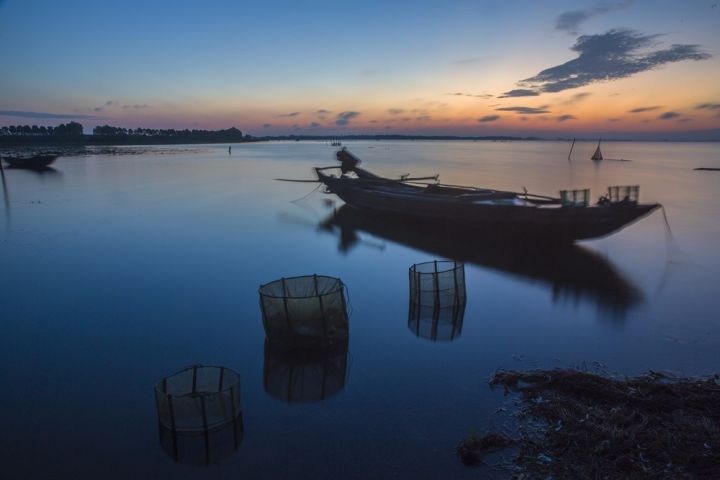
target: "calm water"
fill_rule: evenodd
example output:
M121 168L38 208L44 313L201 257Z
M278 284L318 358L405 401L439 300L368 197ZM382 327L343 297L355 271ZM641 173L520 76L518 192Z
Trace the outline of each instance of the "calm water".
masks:
M609 238L587 242L562 254L537 251L531 245L503 248L464 238L405 231L342 214L335 222L326 222L340 202L330 206L312 184L274 182L275 177L312 178L310 166L333 165L333 148L317 142L236 145L230 157L225 146L162 147L139 155L64 157L47 173L6 170L7 201L0 219L0 358L4 391L0 399L0 457L4 478L197 478L210 474L218 478L391 478L478 478L480 472L464 468L453 454L456 443L473 429L482 431L498 421L493 412L503 401L502 393L488 390L485 380L496 369L568 366L599 362L612 372L636 374L650 369L700 375L717 371L720 358L719 286L720 172L693 172L692 167L720 167L719 144L609 143L603 146L606 157L633 159L594 165L589 159L595 144L577 144L572 165L567 163L567 142L360 142L348 144L369 169L386 175L440 173L444 182L555 194L558 189L590 187L595 198L610 184L641 184L641 200L664 203L674 236L668 240L660 211ZM264 336L258 304L257 286L280 277L315 273L341 277L348 286L352 311L347 367L325 371L345 388L318 402L288 403L263 387L263 374L280 375L292 366L264 356ZM210 466L176 464L159 445L153 386L162 377L193 363L225 365L240 373L245 438L235 453ZM417 337L408 327L408 269L413 263L449 257L466 260L467 303L460 337L440 343Z

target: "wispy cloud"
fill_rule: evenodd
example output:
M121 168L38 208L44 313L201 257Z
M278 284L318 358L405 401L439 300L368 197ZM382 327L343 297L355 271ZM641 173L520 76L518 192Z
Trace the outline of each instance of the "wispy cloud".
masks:
M123 105L122 109L143 109L152 108L150 105L146 104L136 104L134 105Z
M704 103L695 107L696 109L701 110L719 110L720 108L720 103Z
M323 126L319 123L317 122L311 122L309 125L310 128L317 128Z
M569 114L563 114L565 115L560 115L557 119L558 122L562 122L570 120L575 120L578 118L574 116Z
M486 99L493 98L493 95L489 94L473 94L461 92L450 92L445 94L445 95L456 96L461 96Z
M478 122L482 123L491 122L493 122L498 120L502 117L499 115L489 115L478 118Z
M101 107L96 107L92 110L95 112L101 112L105 109Z
M0 111L0 116L7 116L23 118L50 119L93 119L98 118L92 115L76 114L66 114L62 113L60 114L44 112L20 111L7 110Z
M682 44L674 44L665 49L650 51L646 50L655 43L659 35L646 35L629 29L614 29L602 34L579 36L571 50L578 52L578 57L562 64L543 70L536 75L519 82L520 87L541 92L558 92L598 82L625 78L641 72L652 70L666 64L687 60L701 61L711 58L710 54L702 51L700 45Z
M332 113L331 111L324 109L319 109L315 111L316 114L323 115Z
M456 65L464 66L478 63L481 59L478 57L468 57L466 58L459 59L454 62L455 66Z
M676 112L672 111L668 111L658 116L658 119L665 120L673 119L681 116L680 115L680 114Z
M338 114L336 119L335 124L339 126L345 126L349 124L351 120L355 118L360 115L360 112L352 111L346 111Z
M497 97L498 98L526 97L535 96L541 95L538 91L528 89L515 89L508 91Z
M568 99L562 102L563 105L573 105L579 103L584 100L588 97L592 95L590 92L580 92L573 95Z
M628 113L640 113L657 110L663 107L661 106L648 106L646 107L639 107L629 110Z
M105 102L105 105L108 106L116 105L118 103L112 100L107 100L109 101Z
M558 30L567 32L574 35L578 33L579 28L582 23L592 18L617 10L627 7L633 2L630 1L624 1L615 3L601 2L590 8L586 9L574 10L566 12L558 16L554 27Z
M269 123L265 123L260 126L263 128L268 128L272 127L272 124Z
M300 115L301 112L291 112L289 113L276 115L279 117L295 117L299 115Z
M541 114L550 113L547 105L544 105L539 107L529 107L523 106L505 107L497 108L494 110L501 111L505 111L514 112L520 114Z
M390 108L386 111L390 114L393 115L397 115L402 114L404 113L404 109L396 108Z

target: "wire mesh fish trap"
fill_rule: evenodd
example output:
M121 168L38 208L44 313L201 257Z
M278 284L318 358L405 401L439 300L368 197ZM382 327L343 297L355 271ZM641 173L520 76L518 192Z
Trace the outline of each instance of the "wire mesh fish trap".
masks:
M230 444L234 451L239 445L243 431L240 404L240 382L238 374L226 367L194 365L186 368L161 380L155 387L155 394L159 425L161 444L175 460L202 458L205 463L211 463L213 451L226 450Z
M639 199L639 186L635 185L631 186L612 186L608 187L608 198L611 203L638 203Z
M589 205L590 193L590 189L580 189L576 190L560 190L560 198L562 206L581 207Z
M347 343L334 345L330 347L314 349L290 349L278 347L271 342L265 342L263 382L265 392L275 398L289 403L321 401L344 390L347 372L347 360L348 352Z
M410 299L408 323L408 328L418 336L435 341L442 340L453 340L461 334L466 301L466 296L464 264L459 261L437 261L415 264L409 269L410 283Z
M295 347L318 347L346 342L349 335L347 307L345 295L345 286L340 279L321 275L311 275L280 279L263 285L259 288L260 302L267 340Z

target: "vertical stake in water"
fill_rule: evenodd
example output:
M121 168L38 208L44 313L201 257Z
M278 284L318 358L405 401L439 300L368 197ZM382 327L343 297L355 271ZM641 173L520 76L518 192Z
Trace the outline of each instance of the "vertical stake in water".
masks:
M440 312L440 303L439 280L438 271L437 260L434 260L434 273L433 277L434 293L433 319L432 330L432 339L437 341L437 333L439 324Z
M571 156L574 146L576 140L574 137L573 139L570 151L568 155L568 162L572 161L571 160Z

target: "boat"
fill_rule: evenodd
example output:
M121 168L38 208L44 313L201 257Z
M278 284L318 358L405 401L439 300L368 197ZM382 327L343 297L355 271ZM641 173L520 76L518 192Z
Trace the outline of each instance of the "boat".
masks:
M597 147L594 153L591 158L594 161L601 161L603 160L603 156L600 148L600 144L601 140L599 140L598 143Z
M19 156L8 156L1 158L11 167L16 168L38 170L42 170L46 168L58 158L59 154L40 154L42 155L26 156L25 157Z
M493 235L500 232L504 235L532 241L570 242L606 236L631 224L660 207L657 203L639 204L639 186L610 187L607 194L591 206L589 202L590 190L577 190L561 191L559 198L540 195L483 188L441 184L436 177L410 177L406 175L396 179L385 178L358 167L360 160L345 149L336 152L341 166L315 168L318 181L325 185L327 193L335 194L347 204L353 207L396 217L398 221L408 224L429 223L441 229L461 225L474 231L476 235ZM326 173L332 169L340 169L340 175ZM435 179L435 183L421 183L429 179ZM457 241L473 241L468 237Z

